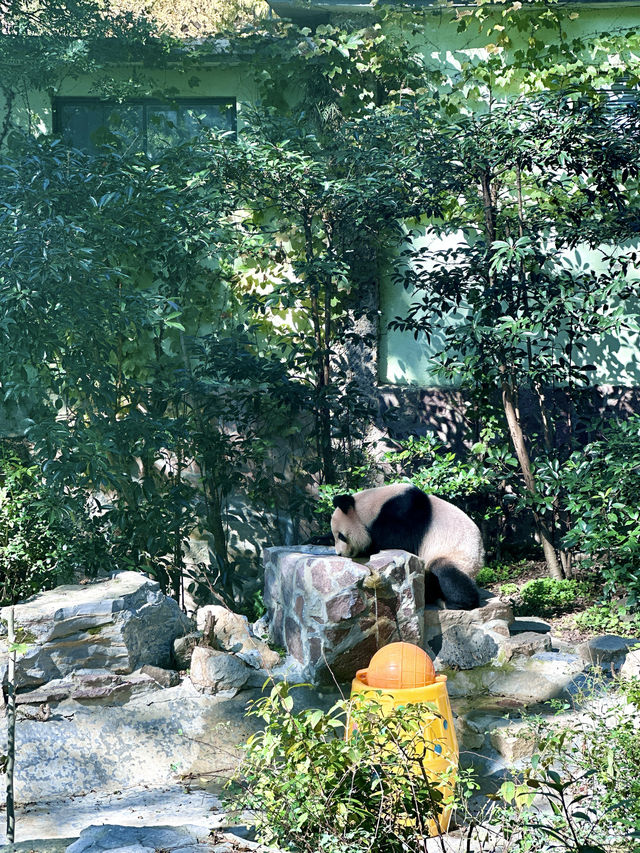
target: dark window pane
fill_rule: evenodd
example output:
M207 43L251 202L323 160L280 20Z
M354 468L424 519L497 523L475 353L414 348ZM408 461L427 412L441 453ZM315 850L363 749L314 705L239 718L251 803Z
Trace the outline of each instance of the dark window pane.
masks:
M178 128L178 110L175 108L147 105L147 144L146 149L149 156L154 157L170 145L178 143L180 138Z
M202 128L234 131L236 120L235 102L218 99L207 101L179 100L166 105L155 102L128 102L116 104L86 99L61 99L55 102L56 129L67 142L87 151L95 152L103 144L118 145L127 150L145 150L152 158L169 146L196 137Z
M184 133L189 137L196 136L200 127L230 131L235 130L235 112L234 105L230 103L220 103L218 104L185 104L181 110L181 123Z
M59 120L61 133L67 143L83 150L94 152L95 148L93 134L102 126L104 121L102 105L90 102L85 104L75 103L65 103L59 107Z
M119 142L121 146L127 150L139 151L144 150L143 119L143 104L136 104L124 103L113 106L105 105L107 114L106 125L112 135L111 142Z

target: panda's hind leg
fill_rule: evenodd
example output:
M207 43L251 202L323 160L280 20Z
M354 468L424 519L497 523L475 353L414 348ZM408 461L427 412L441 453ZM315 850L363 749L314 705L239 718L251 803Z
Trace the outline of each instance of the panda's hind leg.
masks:
M431 564L425 580L425 597L426 603L432 603L439 598L444 601L448 609L463 610L470 610L479 607L479 593L477 585L471 578L450 562L445 559L438 559Z

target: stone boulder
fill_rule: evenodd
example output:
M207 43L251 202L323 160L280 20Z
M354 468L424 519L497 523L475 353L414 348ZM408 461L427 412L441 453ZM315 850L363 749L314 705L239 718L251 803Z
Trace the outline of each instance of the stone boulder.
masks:
M400 550L383 551L362 562L336 556L333 548L316 546L271 547L265 550L264 600L268 612L272 642L285 647L302 668L305 677L314 682L329 682L334 676L339 682L351 679L359 668L366 667L374 653L381 647L392 641L405 641L422 645L424 630L424 588L425 564L415 556Z
M434 606L425 607L424 620L424 641L435 659L434 664L436 670L451 668L467 670L488 664L497 658L501 648L509 639L509 627L514 618L511 605L491 596L486 591L481 591L480 607L470 611L440 609Z
M60 679L53 679L45 684L16 695L16 705L30 705L53 704L70 699L86 704L118 705L126 702L133 697L143 693L148 693L168 687L177 685L180 676L175 672L150 666L145 666L129 674L120 674L112 673L107 670L78 670Z
M640 678L640 650L635 649L628 653L622 666L619 674L625 679Z
M173 639L192 631L192 622L181 612L177 603L162 593L158 583L139 573L121 572L106 580L84 585L68 585L38 594L15 607L15 622L20 636L29 649L17 659L16 678L19 691L36 688L49 682L64 679L80 670L106 670L115 674L129 674L146 664L170 668ZM8 662L6 635L0 642L0 682L5 682ZM7 608L0 611L0 618L6 623Z
M631 647L637 645L638 641L633 639L625 638L616 635L608 634L593 638L581 644L578 648L578 652L586 662L606 668L619 666L624 662L625 658Z
M208 639L213 639L216 648L234 654L254 669L263 669L268 671L280 663L280 655L271 649L266 643L252 635L247 617L233 612L224 606L216 605L207 605L200 608L197 612L197 626L199 631L203 632L209 619L211 620L213 637Z
M240 659L232 654L202 646L196 646L193 650L191 661L190 674L191 681L198 691L212 695L233 696L248 683L250 675L250 668Z

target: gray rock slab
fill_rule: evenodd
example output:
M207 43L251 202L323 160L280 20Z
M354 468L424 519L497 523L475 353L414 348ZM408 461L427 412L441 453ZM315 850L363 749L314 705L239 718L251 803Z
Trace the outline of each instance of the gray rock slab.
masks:
M520 656L530 657L537 653L544 651L550 651L552 648L551 638L549 634L543 634L536 632L527 631L516 634L505 641L502 646L502 654L507 661L511 660L513 657Z
M67 839L63 851L90 825L127 825L131 826L182 825L197 826L202 832L225 827L228 822L217 794L209 791L174 783L167 786L136 786L112 792L94 791L86 795L48 801L18 804L16 810L16 836L20 844L32 844L25 849L46 852L45 842L29 842L24 839ZM3 820L0 824L0 846L6 838Z
M14 844L0 846L0 853L66 853L68 846L76 840L75 838L58 838L56 839L38 839L27 841L18 842Z
M178 669L182 671L187 670L190 666L193 649L199 644L202 639L202 631L195 631L175 639L173 643L173 660Z
M251 671L247 664L233 654L197 645L193 650L191 661L190 676L192 682L198 691L210 694L234 695L247 684Z
M35 687L66 676L79 669L107 669L115 673L126 674L145 664L170 668L173 639L191 630L193 624L180 610L177 603L163 594L158 583L137 572L121 572L109 579L84 585L69 585L43 592L16 606L15 611L16 628L20 629L29 648L16 662L16 677L19 688ZM6 680L7 648L5 640L0 640L0 681ZM7 612L5 607L0 613L0 619L6 621Z
M527 702L543 702L553 698L567 698L586 685L588 680L585 674L588 666L579 656L554 652L543 652L526 659L517 667L508 664L503 667L486 667L481 674L482 682L492 695L516 697Z
M153 692L179 680L177 673L155 667L144 667L135 672L127 675L114 674L106 670L77 670L61 679L55 679L37 687L17 694L16 699L17 705L55 704L68 699L84 703L97 703L107 705L124 704L136 695Z
M578 652L584 661L597 665L621 664L628 652L630 648L638 643L637 639L624 638L616 635L609 634L593 638L581 644L578 648Z
M213 624L213 638L215 642L215 647L223 651L234 653L255 669L263 668L268 670L277 665L280 660L279 654L270 649L266 643L252 635L247 617L233 612L227 608L220 605L205 605L197 610L197 626L199 631L203 631L209 618Z
M165 853L198 853L211 848L206 842L209 832L198 828L163 826L139 827L106 825L108 826L91 826L82 831L79 838L67 848L66 853L125 853L156 853L161 850Z
M547 633L551 631L551 625L543 619L536 617L527 617L525 618L517 618L510 624L510 631L512 635L527 632Z
M68 700L57 707L46 722L19 718L16 727L16 795L21 802L59 799L96 790L110 792L142 784L155 786L170 784L186 774L194 778L231 775L241 759L240 745L259 727L259 721L244 714L249 693L225 699L200 694L187 682L182 686L136 697L124 706L90 707ZM6 753L6 732L3 726L0 730L0 753Z
M640 650L634 650L629 652L626 657L620 671L621 676L627 679L636 678L640 678Z
M452 666L467 670L490 663L498 656L500 644L505 638L499 635L484 630L476 625L470 624L459 624L450 627L443 631L441 639L441 646L434 661L436 672ZM433 649L433 640L430 645Z

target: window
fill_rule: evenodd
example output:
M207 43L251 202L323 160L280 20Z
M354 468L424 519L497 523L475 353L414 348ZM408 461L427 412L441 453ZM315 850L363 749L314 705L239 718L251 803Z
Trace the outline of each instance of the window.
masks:
M53 105L54 131L62 135L66 142L83 150L94 152L103 144L118 137L127 145L137 150L145 150L151 157L166 147L197 135L200 128L217 129L236 132L236 99L211 98L187 99L175 99L168 103L146 100L113 103L90 98L56 98Z

